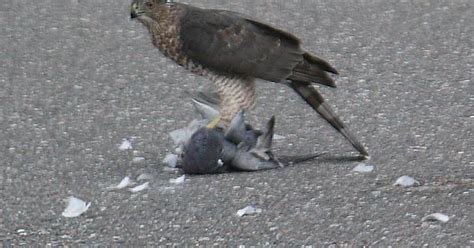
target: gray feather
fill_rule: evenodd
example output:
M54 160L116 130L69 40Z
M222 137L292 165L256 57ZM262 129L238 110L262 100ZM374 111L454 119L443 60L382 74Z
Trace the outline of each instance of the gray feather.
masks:
M244 111L240 110L230 123L225 133L225 139L237 144L241 143L245 138L246 130L246 128L244 116Z
M219 116L219 110L203 102L202 102L195 98L193 98L192 101L193 105L198 113L200 114L203 119L212 120L218 116Z

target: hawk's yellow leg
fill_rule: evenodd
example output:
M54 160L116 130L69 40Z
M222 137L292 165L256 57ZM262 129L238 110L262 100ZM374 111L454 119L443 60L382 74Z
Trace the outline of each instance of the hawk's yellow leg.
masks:
M221 119L219 114L217 117L216 117L210 122L209 123L206 127L210 129L212 129L216 127L220 121Z

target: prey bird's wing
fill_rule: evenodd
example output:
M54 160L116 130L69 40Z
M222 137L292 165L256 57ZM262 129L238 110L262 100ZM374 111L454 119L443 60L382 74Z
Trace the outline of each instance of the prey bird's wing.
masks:
M250 151L253 155L265 160L270 160L273 156L273 154L271 154L271 148L273 141L274 132L275 118L273 115L270 120L267 122L265 130L262 134L258 137L256 145Z
M273 142L274 130L275 121L275 117L273 115L270 120L267 122L265 130L258 138L257 141L256 148L270 150Z
M194 98L198 99L203 102L208 103L206 104L211 105L218 106L220 103L220 99L218 93L214 91L210 92L207 92L199 91L195 94Z
M185 91L192 99L193 106L194 106L196 111L200 114L203 119L212 120L219 116L220 110L219 102L219 98L217 94L213 92L190 91Z
M210 121L219 116L219 110L205 103L193 98L192 100L193 106L194 106L196 111L200 114L203 119L208 120Z
M225 139L230 141L236 144L238 144L245 140L246 128L244 114L244 110L240 110L236 115L231 121L225 133Z

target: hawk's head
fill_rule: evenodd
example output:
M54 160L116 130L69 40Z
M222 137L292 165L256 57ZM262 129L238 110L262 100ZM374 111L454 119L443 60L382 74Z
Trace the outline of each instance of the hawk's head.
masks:
M131 6L131 18L137 18L141 16L146 16L150 17L157 6L162 4L171 3L174 1L170 0L133 0Z

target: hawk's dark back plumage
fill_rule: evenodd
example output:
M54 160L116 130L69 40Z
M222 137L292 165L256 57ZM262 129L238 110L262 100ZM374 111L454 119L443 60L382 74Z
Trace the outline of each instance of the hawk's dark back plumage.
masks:
M334 81L327 75L326 71L336 73L338 72L326 62L302 50L299 39L291 34L238 13L224 10L204 9L187 6L186 14L180 20L180 32L183 45L182 50L190 59L208 68L224 73L253 77L275 82L279 82L286 79L293 79L319 83L334 86Z
M192 60L206 67L221 73L241 75L247 77L254 77L276 82L286 79L291 73L294 67L302 61L303 52L299 46L299 42L295 37L274 30L263 24L258 25L251 21L238 15L233 12L217 10L210 10L194 8L189 8L181 20L181 36L183 44L182 51Z
M132 17L136 17L147 26L152 36L153 44L157 47L167 56L194 73L206 76L215 82L219 92L222 107L221 114L228 123L241 108L249 108L253 105L255 98L254 79L258 78L275 82L289 81L289 86L293 89L325 119L334 127L344 135L361 154L367 155L365 148L345 126L335 114L319 93L311 84L316 83L335 87L335 83L328 73L338 73L329 63L302 49L300 40L291 34L238 13L224 10L204 9L178 3L167 3L161 0L134 0L132 4Z

